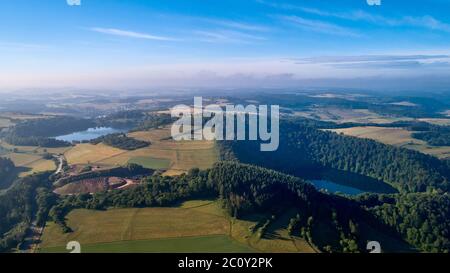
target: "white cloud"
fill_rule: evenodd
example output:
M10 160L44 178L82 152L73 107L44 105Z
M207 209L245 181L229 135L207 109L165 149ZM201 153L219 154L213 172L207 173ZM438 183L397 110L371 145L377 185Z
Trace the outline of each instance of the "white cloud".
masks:
M312 20L297 16L279 15L275 17L287 23L289 23L299 28L306 30L323 33L328 34L343 36L351 36L356 37L361 35L348 28L342 27L338 25L318 20Z
M300 11L306 13L323 17L331 17L346 20L357 21L361 21L384 26L411 26L446 32L450 32L450 24L441 21L429 15L419 16L405 16L397 18L391 18L384 16L366 12L361 10L358 10L346 12L333 12L327 11L295 5L280 3L275 3L263 0L255 0L257 2L274 8L295 11Z
M49 47L45 45L33 44L26 43L8 42L1 42L0 40L0 49L7 50L15 50L19 51L28 50L44 50L49 48Z
M241 22L240 21L224 20L206 19L206 21L214 24L222 26L241 30L250 31L266 32L271 30L271 28L265 26L253 24Z
M419 27L425 27L429 29L437 30L441 31L448 32L450 33L450 24L445 23L438 20L431 16L427 15L426 16L420 17L406 17L401 21L403 24L407 24Z
M257 36L249 34L243 32L228 30L221 30L209 31L199 30L194 32L198 37L199 40L204 42L219 43L254 43L254 42L266 40L264 37Z
M103 28L95 27L90 29L92 31L105 34L124 37L142 39L152 40L163 41L173 41L178 40L173 38L161 36L152 35L150 34L137 32L118 29L112 28Z

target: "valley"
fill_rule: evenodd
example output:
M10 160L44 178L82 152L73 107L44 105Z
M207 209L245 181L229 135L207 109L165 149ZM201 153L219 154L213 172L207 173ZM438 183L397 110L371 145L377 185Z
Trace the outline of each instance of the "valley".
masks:
M8 178L4 180L0 198L8 198L21 187L26 187L25 181L42 177L43 188L29 189L38 201L28 200L43 212L33 217L38 223L32 228L40 231L28 250L18 247L16 251L52 253L67 252L64 245L69 241L79 241L85 252L99 253L220 252L234 253L251 252L311 253L326 252L360 252L365 250L364 242L375 238L382 242L386 252L408 252L441 250L446 248L445 239L433 233L431 241L435 245L421 241L397 226L390 226L392 215L385 210L398 210L395 221L405 221L414 215L401 214L410 210L408 198L424 199L423 203L436 202L440 208L448 201L430 193L449 191L446 161L449 157L450 146L431 145L427 140L444 144L449 119L436 113L419 117L408 114L407 109L422 107L419 101L396 100L392 103L367 107L374 98L328 93L324 95L258 95L251 98L241 95L205 99L209 103L231 104L251 101L256 103L279 102L283 105L281 120L279 150L262 155L257 141L174 141L171 136L172 119L164 107L184 100L165 100L158 110L131 110L101 113L97 117L43 114L4 113L0 135L0 156L12 162L14 169L6 169ZM331 211L325 211L315 205L329 203ZM422 235L421 223L412 229ZM418 134L426 134L426 140L416 138ZM442 230L447 224L446 219L442 219ZM14 232L23 232L16 224ZM436 215L434 210L421 213ZM19 225L28 226L26 220ZM354 108L353 104L364 105ZM145 105L132 103L137 107Z

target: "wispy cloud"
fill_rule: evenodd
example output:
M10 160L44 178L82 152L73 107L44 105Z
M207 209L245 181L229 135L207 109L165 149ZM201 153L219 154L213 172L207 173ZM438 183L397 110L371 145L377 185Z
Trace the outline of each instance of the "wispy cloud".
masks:
M270 29L272 28L266 26L248 23L239 21L227 20L207 19L204 20L207 21L207 22L225 27L237 29L247 31L253 31L264 32L272 30Z
M161 41L176 41L177 39L169 37L162 36L158 36L145 33L131 31L112 28L103 28L95 27L90 29L91 31L100 33L105 34L124 37L140 39L154 40Z
M351 36L356 37L361 35L349 28L347 28L334 24L319 20L314 20L308 19L298 16L275 15L274 17L279 19L296 27L306 30L311 31L328 34L343 36Z
M428 67L426 68L443 68L447 69L450 68L450 55L363 55L359 56L327 56L304 58L290 59L297 64L314 64L325 65L340 69L411 69Z
M7 42L1 42L0 40L0 49L9 50L44 50L49 48L49 47L45 45L33 44L27 43Z
M355 62L370 62L393 61L400 61L423 60L450 59L450 55L360 55L358 56L324 56L304 58L290 59L303 63L332 63Z
M429 15L425 15L427 16L419 17L407 17L403 18L402 23L407 24L419 27L425 27L429 29L438 30L450 33L450 24L442 22Z
M372 13L369 13L362 10L358 10L343 12L321 10L297 5L271 2L263 0L256 0L258 3L275 8L280 9L294 11L300 11L304 13L325 17L337 18L340 19L354 21L361 21L373 24L385 26L408 26L417 27L446 32L450 32L450 24L439 20L430 15L418 16L405 16L397 18L392 18Z
M384 16L373 14L363 11L359 10L350 12L343 13L335 12L327 12L315 9L299 7L301 11L308 13L326 17L331 17L348 20L359 21L363 21L374 24L386 26L409 26L425 28L433 30L437 30L446 32L450 32L450 24L444 23L429 15L421 16L417 17L411 16L406 16L399 18L389 18Z
M258 36L253 35L242 32L230 30L209 30L207 31L203 30L194 31L194 34L197 35L199 40L204 42L219 43L253 43L266 40L264 37Z

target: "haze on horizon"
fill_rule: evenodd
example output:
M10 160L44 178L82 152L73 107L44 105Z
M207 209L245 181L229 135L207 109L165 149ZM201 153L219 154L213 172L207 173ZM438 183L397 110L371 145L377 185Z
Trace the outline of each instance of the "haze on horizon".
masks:
M0 91L34 88L116 88L179 87L275 87L316 86L351 87L374 89L431 89L450 90L450 22L450 2L441 0L421 1L382 1L382 6L370 6L363 0L330 1L258 0L230 0L226 1L182 0L161 1L81 0L81 6L68 6L65 0L46 0L39 1L17 0L3 2L0 11Z

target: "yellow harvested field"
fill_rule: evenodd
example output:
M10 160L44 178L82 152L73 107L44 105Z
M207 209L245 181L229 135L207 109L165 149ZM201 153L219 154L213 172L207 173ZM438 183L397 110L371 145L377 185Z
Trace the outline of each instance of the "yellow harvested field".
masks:
M124 165L128 163L131 158L138 157L143 157L148 156L153 158L162 159L171 159L172 155L172 151L158 150L149 147L144 148L132 151L127 151L113 155L109 157L106 157L97 161L92 161L93 163L97 163L101 165L109 165L113 166L120 165Z
M383 143L396 146L414 150L441 158L450 158L450 146L436 147L428 145L425 141L419 140L412 137L413 132L407 130L402 128L387 128L371 126L362 126L360 127L355 127L343 129L339 129L329 130L337 133L341 133L345 135L375 140Z
M11 119L22 120L41 119L45 118L49 118L49 116L43 115L24 114L20 113L2 113L0 117Z
M294 236L290 236L286 228L288 222L284 222L279 225L278 223L270 225L265 236L261 238L256 234L259 232L252 232L253 229L257 222L250 220L244 220L232 219L232 226L231 235L233 238L241 243L246 244L261 252L278 253L315 253L316 251L302 238Z
M5 128L10 126L13 125L9 119L3 118L0 117L0 128Z
M16 166L24 167L29 165L37 161L42 159L42 157L38 155L21 153L10 153L4 156L12 160Z
M45 148L34 146L19 146L11 145L3 141L0 141L0 146L7 150L13 151L15 149L20 152L23 153L29 153L42 155L46 153L55 154L63 154L70 149L71 149L71 147L51 148Z
M51 247L65 246L70 241L77 241L84 245L113 242L123 242L171 238L192 238L200 236L208 236L217 235L230 236L235 243L243 246L255 252L299 252L310 253L314 251L308 243L301 238L289 236L285 227L289 223L287 218L279 223L275 223L269 230L276 237L259 239L250 227L255 227L257 217L253 220L238 220L229 217L222 207L220 201L210 200L193 200L184 202L177 207L163 208L150 208L110 209L106 211L101 211L78 209L71 212L66 217L68 225L74 232L64 234L60 226L52 222L48 222L43 234L39 248L44 249Z
M144 208L142 209L113 209L106 211L78 210L73 211L67 216L68 224L74 232L66 234L61 233L61 229L57 224L49 223L45 229L40 247L44 248L48 247L64 245L68 242L75 240L81 243L90 243L88 244L109 242L182 237L192 236L223 235L229 234L229 222L226 218L196 211L196 210L177 208Z
M423 118L421 119L417 119L420 121L427 122L435 125L446 126L450 126L450 119L430 118Z
M426 144L424 141L415 139L411 136L412 132L402 128L388 128L369 126L365 126L361 127L355 127L343 129L339 129L331 130L337 133L341 133L352 136L376 140L383 143L393 145L397 145L399 146L407 144L417 144L422 145Z
M61 147L59 148L39 148L37 149L38 153L43 154L47 152L47 153L54 154L63 154L72 148L73 147Z
M27 152L27 153L36 151L39 148L35 146L17 146L6 143L8 142L2 141L0 139L0 146L1 146L5 149L12 151L15 149L16 149L21 152Z
M170 169L172 170L168 170L162 174L164 175L162 176L178 176L186 173L186 171L180 170L174 170Z
M298 111L294 113L294 115L307 118L320 120L325 121L329 121L339 123L372 123L383 124L392 123L397 121L408 120L413 120L410 118L398 118L383 116L365 109L345 109L329 107L327 108L315 108L305 111Z
M69 165L78 164L86 164L95 163L121 154L126 153L126 151L118 149L105 145L101 143L97 145L87 144L79 144L64 153L64 155Z
M26 176L30 174L48 171L56 170L56 166L53 160L44 160L41 156L36 154L16 153L9 153L3 156L9 158L14 162L15 166L20 167L26 168L26 170L18 175L22 177Z
M167 128L165 129L156 129L148 131L141 131L129 133L128 136L139 140L150 142L159 142L163 139L172 137L171 136L171 131Z
M25 167L30 168L30 170L26 172L21 173L19 176L22 177L35 173L43 172L48 171L52 171L56 170L56 166L54 162L55 161L42 159L25 166Z
M423 145L405 145L404 148L406 148L414 150L427 154L435 156L439 158L444 158L442 159L450 158L450 146L434 147L435 146Z

